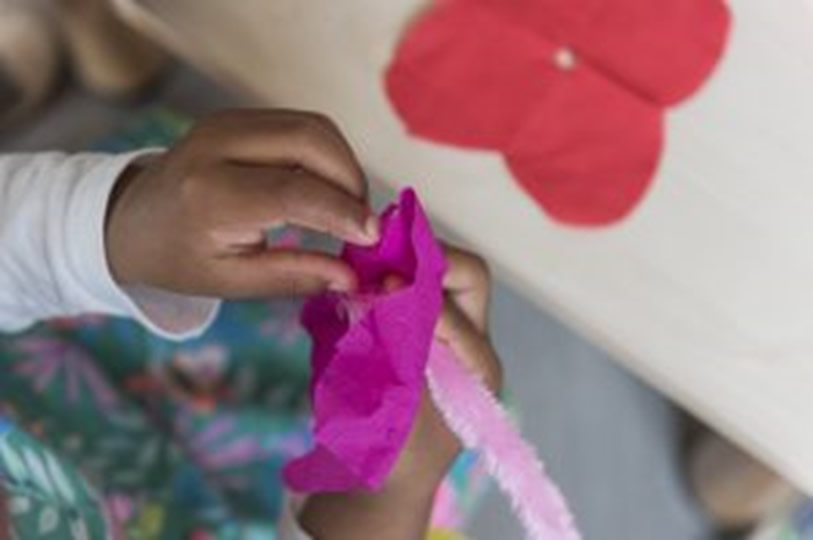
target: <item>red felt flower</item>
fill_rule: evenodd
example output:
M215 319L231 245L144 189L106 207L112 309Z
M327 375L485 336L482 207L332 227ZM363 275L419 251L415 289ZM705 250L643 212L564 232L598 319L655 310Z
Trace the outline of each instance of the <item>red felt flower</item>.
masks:
M406 32L385 77L389 98L411 132L434 141L472 148L500 151L520 184L552 217L571 224L607 224L626 216L642 197L655 172L662 151L665 108L691 95L711 73L724 49L731 17L723 0L440 0Z

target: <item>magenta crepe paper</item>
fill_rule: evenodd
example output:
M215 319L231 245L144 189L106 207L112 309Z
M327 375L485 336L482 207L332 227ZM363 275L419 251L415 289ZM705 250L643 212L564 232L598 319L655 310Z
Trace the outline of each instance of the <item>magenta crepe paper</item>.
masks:
M352 295L325 293L307 302L301 319L314 340L311 392L315 422L315 447L306 455L288 464L283 473L289 488L299 492L342 492L360 489L374 490L382 487L411 432L426 381L443 418L465 446L479 451L489 471L510 500L530 540L577 540L581 539L561 493L547 477L533 447L523 440L500 405L478 377L466 370L448 346L432 340L443 300L442 281L446 266L443 254L413 191L404 190L398 203L390 206L382 216L382 241L375 247L346 246L341 256L356 270L360 278L360 291ZM389 293L384 290L384 281L391 275L398 275L407 285Z
M315 446L308 454L287 464L283 474L288 487L297 492L341 492L360 489L374 490L381 487L392 469L411 430L419 406L430 346L442 303L442 281L446 266L444 256L413 190L402 191L398 203L387 208L381 218L382 240L374 247L346 246L341 256L360 276L359 292L351 296L327 292L307 302L301 320L313 339L311 395L314 418ZM393 292L383 292L383 281L393 274L406 281L405 286Z

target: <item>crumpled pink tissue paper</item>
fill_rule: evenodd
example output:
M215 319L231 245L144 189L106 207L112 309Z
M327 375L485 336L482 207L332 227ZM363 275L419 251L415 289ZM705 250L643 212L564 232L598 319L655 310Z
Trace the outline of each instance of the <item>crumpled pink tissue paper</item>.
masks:
M289 463L283 473L287 486L298 493L341 492L360 489L373 490L381 487L392 469L410 432L417 413L426 374L426 365L434 330L442 304L442 281L446 266L445 259L414 192L408 188L401 193L398 202L388 207L381 216L381 241L374 247L345 246L342 256L359 274L360 288L354 295L325 293L307 301L301 319L313 339L311 397L313 407L315 446L308 454ZM383 282L391 275L398 275L406 284L392 292L384 292Z

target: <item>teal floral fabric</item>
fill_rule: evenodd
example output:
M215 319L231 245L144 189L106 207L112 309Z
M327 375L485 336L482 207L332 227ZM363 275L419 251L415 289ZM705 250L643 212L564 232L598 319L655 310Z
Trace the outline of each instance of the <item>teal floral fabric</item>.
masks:
M0 415L9 420L0 439L0 481L10 497L10 510L19 538L84 538L82 531L97 531L89 538L104 538L112 522L124 526L118 535L128 538L181 538L199 529L229 539L237 522L248 527L270 529L280 510L282 488L278 475L285 461L303 452L309 443L304 398L308 379L307 366L308 342L297 326L297 306L280 302L226 304L213 328L204 337L181 344L160 340L129 321L92 317L50 322L18 336L0 338Z

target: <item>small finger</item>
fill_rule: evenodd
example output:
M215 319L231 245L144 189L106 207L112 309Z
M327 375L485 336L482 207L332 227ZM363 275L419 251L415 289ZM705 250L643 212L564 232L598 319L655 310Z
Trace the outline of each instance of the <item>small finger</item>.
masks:
M403 277L397 274L391 274L386 276L383 282L383 291L387 293L393 292L401 288L405 285L406 281Z
M310 295L327 290L346 292L353 291L357 286L357 278L354 272L346 263L335 257L321 253L286 249L276 249L229 257L220 261L217 267L218 275L215 280L222 296L234 299L257 298L273 296L295 296Z
M497 355L487 337L475 327L470 319L454 303L446 302L440 318L436 332L436 336L450 347L464 366L471 371L481 376L486 384L492 391L499 392L502 385L502 368Z
M444 277L444 285L447 295L472 322L480 332L485 332L487 327L488 312L491 288L491 280L488 268L484 260L478 256L455 247L444 245L448 266L447 272Z

